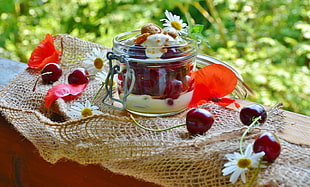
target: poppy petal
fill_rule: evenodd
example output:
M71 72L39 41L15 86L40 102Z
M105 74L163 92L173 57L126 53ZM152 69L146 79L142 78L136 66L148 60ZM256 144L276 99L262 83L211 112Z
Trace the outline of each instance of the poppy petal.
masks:
M238 80L234 72L225 66L220 64L212 64L202 68L195 72L194 72L193 76L195 83L194 91L192 99L190 106L194 105L201 100L211 100L214 98L221 98L231 93L235 88L237 84L237 80Z
M63 98L65 101L69 101L74 99L78 97L86 87L87 86L87 82L86 84L60 84L56 85L49 89L44 99L45 101L45 106L48 107L56 100L59 98Z
M42 69L46 64L51 63L59 63L59 57L61 53L59 53L61 52L56 50L52 55L45 58L37 67L40 69Z
M228 98L220 98L218 102L214 102L214 103L219 105L225 107L233 103L234 103L234 104L238 109L240 106L236 101L236 100Z
M28 62L28 66L35 69L41 69L48 63L55 62L53 63L58 63L59 61L59 57L61 53L60 51L55 48L54 44L54 40L52 36L53 35L47 34L45 38L40 43L32 52Z
M209 98L207 96L206 98L206 93L200 90L207 90L207 87L205 85L201 84L197 84L195 83L193 95L191 101L189 105L189 107L196 107L201 104L208 102Z
M189 104L189 108L198 107L200 105L202 105L209 102L210 101L204 100L200 100L196 102L191 102L193 103Z
M220 64L214 64L206 66L205 67L195 72L195 82L199 84L200 83L205 85L208 89L209 96L212 98L215 97L220 98L225 96L231 93L235 88L238 80L234 72L225 66Z

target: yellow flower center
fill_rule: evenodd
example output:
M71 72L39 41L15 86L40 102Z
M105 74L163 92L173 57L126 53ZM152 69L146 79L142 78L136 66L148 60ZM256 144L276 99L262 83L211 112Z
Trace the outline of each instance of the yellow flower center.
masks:
M175 21L171 21L171 23L172 27L173 27L177 30L181 30L182 28L182 26L179 22Z
M81 110L81 115L84 117L92 116L93 114L92 109L88 108L83 108L85 109Z
M240 159L239 159L237 164L239 168L246 169L244 168L249 168L250 167L252 163L251 159L247 158L242 158Z
M96 68L97 69L102 69L104 63L102 59L103 58L99 58L99 57L94 60L94 65Z

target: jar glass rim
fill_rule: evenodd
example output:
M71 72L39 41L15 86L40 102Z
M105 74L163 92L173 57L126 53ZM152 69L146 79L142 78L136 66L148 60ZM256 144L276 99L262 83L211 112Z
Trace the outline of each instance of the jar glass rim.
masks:
M123 41L130 38L131 37L139 35L137 34L141 34L140 31L141 30L132 30L134 31L130 31L122 33L121 33L117 35L113 38L113 43L118 44L124 46L131 46L126 44L125 44L121 41ZM200 43L200 42L193 39L187 36L180 36L188 42L184 45L192 44L196 44L195 45ZM173 46L169 46L167 47L172 47L185 46L182 44ZM154 48L164 48L162 47L151 47Z
M156 49L171 48L176 47L174 48L179 48L183 47L190 46L188 51L185 52L189 54L187 55L186 55L178 57L168 58L163 59L159 58L150 58L142 59L130 57L127 57L128 61L140 62L145 63L165 63L183 60L184 59L193 57L197 55L197 52L198 46L200 42L193 39L189 37L183 36L182 37L185 41L186 39L186 43L178 45L174 45L161 47L148 47L146 48ZM121 54L125 52L123 51L119 51L120 48L124 49L128 49L132 47L132 45L126 44L123 41L127 39L131 38L140 34L140 30L132 30L134 31L130 31L119 34L113 38L113 52L114 50L117 54ZM145 49L146 47L140 46L136 45L135 48L140 49Z

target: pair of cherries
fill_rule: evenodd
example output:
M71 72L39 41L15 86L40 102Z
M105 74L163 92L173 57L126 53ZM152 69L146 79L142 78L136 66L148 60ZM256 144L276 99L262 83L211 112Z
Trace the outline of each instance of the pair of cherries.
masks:
M41 74L42 81L48 84L55 82L59 79L62 74L62 70L59 64L55 63L49 63L42 69ZM84 68L76 68L69 74L68 79L68 83L71 84L81 84L88 83L89 80L88 73Z
M192 134L202 134L206 132L206 131L210 129L214 121L212 114L207 110L202 108L194 108L190 110L189 110L186 117L186 122L188 131ZM256 105L247 106L242 108L240 112L240 119L242 123L249 126L252 122L253 119L260 116L262 118L258 121L261 125L262 124L266 121L267 115L267 114L264 108L260 105L254 104Z
M211 113L205 109L199 108L193 108L187 113L186 120L186 126L189 133L194 135L197 134L202 134L208 131L211 127L214 121L214 119ZM273 133L269 132L264 132L256 138L253 147L253 151L256 153L263 151L265 152L264 160L270 162L274 162L276 158L280 155L281 147L278 139ZM257 122L262 124L266 121L267 117L267 113L262 106L257 104L254 104L249 106L243 107L240 112L240 119L243 124L249 126L255 118L260 117L262 118Z
M256 153L263 151L265 152L264 160L270 162L274 162L276 158L280 155L281 150L281 146L279 141L275 134L274 134L270 132L264 132L256 138L256 139L253 146L253 151ZM246 125L250 125L252 122L252 120L258 117L262 117L261 118L258 122L262 124L266 121L267 117L267 113L261 105L255 104L252 105L248 106L242 108L240 112L240 119L242 123Z

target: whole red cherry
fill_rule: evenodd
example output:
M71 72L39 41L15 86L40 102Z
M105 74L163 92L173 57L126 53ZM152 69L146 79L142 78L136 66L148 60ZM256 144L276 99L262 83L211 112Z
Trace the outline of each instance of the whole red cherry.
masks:
M189 110L186 116L186 126L189 133L194 135L198 134L202 134L201 135L209 130L214 122L214 120L213 116L208 110L201 108L194 108L190 110Z
M62 70L59 64L55 63L49 63L45 65L41 72L41 76L43 81L46 83L52 83L58 80L62 74Z
M278 139L273 133L269 132L264 132L264 133L257 137L257 138L254 143L253 148L253 152L257 153L263 151L265 152L265 156L264 156L263 160L270 162L274 162L277 157L279 156L281 151L281 147L280 143Z
M77 68L75 69L69 74L68 79L69 84L84 84L89 82L88 72L83 68Z
M262 106L258 104L254 104L252 105L246 106L241 109L240 114L240 119L243 124L248 126L252 123L253 119L259 117L260 115L261 119L258 121L261 125L262 124L266 121L267 115L267 113L263 106Z

